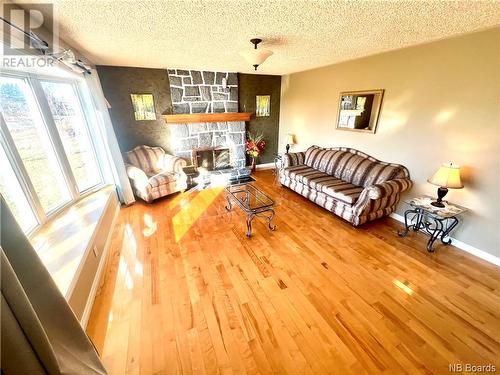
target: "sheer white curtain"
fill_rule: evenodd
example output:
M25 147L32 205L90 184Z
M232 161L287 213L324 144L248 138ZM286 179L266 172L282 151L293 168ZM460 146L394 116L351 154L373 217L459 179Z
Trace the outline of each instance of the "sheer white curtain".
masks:
M121 201L127 205L135 202L134 196L126 171L120 150L109 114L107 106L98 75L97 70L91 68L91 74L85 74L85 78L91 97L96 114L96 119L98 127L101 133L100 135L104 145L104 156L107 160L107 164L109 164L111 169L111 177L113 181L106 181L114 183L117 187L117 191Z

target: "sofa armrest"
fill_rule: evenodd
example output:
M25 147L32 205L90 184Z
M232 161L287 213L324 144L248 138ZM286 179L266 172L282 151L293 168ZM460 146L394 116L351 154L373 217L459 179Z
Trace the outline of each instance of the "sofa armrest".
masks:
M130 164L125 164L126 170L128 176L133 182L134 187L138 189L142 189L146 186L148 185L149 178L143 170Z
M168 172L179 173L184 173L183 168L186 167L187 163L183 158L168 154L164 154L162 157L161 164L161 169Z
M369 198L374 200L386 197L395 193L400 193L405 191L409 189L412 185L411 180L407 179L392 179L394 180L389 180L379 184L374 185L367 187L368 193Z
M303 165L305 161L305 152L296 152L294 153L289 153L283 154L283 167L287 167L299 165Z
M371 210L375 207L379 209L386 205L393 204L393 200L389 199L384 200L384 198L394 195L397 196L401 193L409 189L412 185L411 179L394 179L378 184L369 186L364 189L353 208L353 213L358 216Z

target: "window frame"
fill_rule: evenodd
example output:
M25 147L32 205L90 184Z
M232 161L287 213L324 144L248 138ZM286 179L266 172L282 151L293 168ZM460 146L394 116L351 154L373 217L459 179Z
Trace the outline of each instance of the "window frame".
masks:
M28 230L28 234L32 232L41 225L40 218L45 215L41 204L29 177L27 178L28 174L21 159L16 149L12 150L14 143L8 130L5 122L3 116L0 115L0 143L6 155L12 169L20 185L26 199L36 219L36 225Z
M33 235L43 224L63 210L77 201L105 185L105 177L103 173L103 164L98 152L98 146L94 137L96 124L91 113L95 108L89 105L85 99L85 93L81 91L88 89L82 79L66 77L56 77L47 75L16 71L2 71L0 76L21 79L25 81L31 91L52 147L54 151L70 196L69 200L46 212L45 212L14 142L1 112L0 113L0 141L25 196L36 218L37 225L26 232L28 237ZM44 81L58 83L70 84L77 98L85 129L87 133L92 154L98 166L99 178L98 183L80 192L60 135L43 88L40 82Z
M69 172L73 178L72 179L71 183L74 188L76 196L79 196L88 191L93 191L97 185L103 185L104 179L102 171L102 164L100 163L97 151L98 148L91 130L93 128L91 118L88 113L90 109L83 100L81 90L83 89L81 81L55 77L41 76L40 74L35 84L36 90L40 90L40 95L42 96L43 108L47 113L51 120L50 126L56 131L55 135L60 141L61 150L68 163ZM49 105L47 98L41 84L42 82L63 83L70 84L77 99L85 128L90 144L92 154L98 166L99 177L100 181L96 184L80 191L73 173L60 136L51 111Z

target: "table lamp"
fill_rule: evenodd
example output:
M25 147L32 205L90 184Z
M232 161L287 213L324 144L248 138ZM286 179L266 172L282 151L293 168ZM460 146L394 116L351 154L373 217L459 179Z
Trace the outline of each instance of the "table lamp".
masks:
M295 143L294 139L294 135L292 134L287 134L286 137L286 153L289 153L290 145L294 145Z
M442 202L443 197L447 194L448 188L457 189L463 188L464 186L461 180L460 173L460 167L451 163L444 163L434 175L428 179L428 182L437 186L439 186L437 194L438 197L436 201L432 202L431 201L431 205L438 207L444 207L444 204Z

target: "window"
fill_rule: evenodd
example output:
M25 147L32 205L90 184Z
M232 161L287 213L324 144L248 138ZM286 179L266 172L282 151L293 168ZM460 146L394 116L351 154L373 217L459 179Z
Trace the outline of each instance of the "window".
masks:
M14 171L10 165L8 158L2 146L0 144L0 165L2 166L0 169L0 192L4 198L12 212L22 229L26 232L35 227L38 223L36 218L25 196L21 193L22 189L16 176Z
M1 112L0 125L0 179L0 191L24 231L28 232L44 221L52 214L72 201L79 198L82 193L103 183L101 168L96 155L86 114L90 106L83 107L80 99L83 87L74 80L45 79L34 75L18 73L1 73L0 78L0 108Z
M101 182L101 178L96 160L79 101L73 86L67 83L51 82L45 81L41 83L44 91L55 123L63 144L66 154L68 158L80 192L84 191L96 185Z
M23 163L43 208L47 213L68 202L71 198L48 134L30 88L24 79L3 77L0 80L0 101L5 123Z

